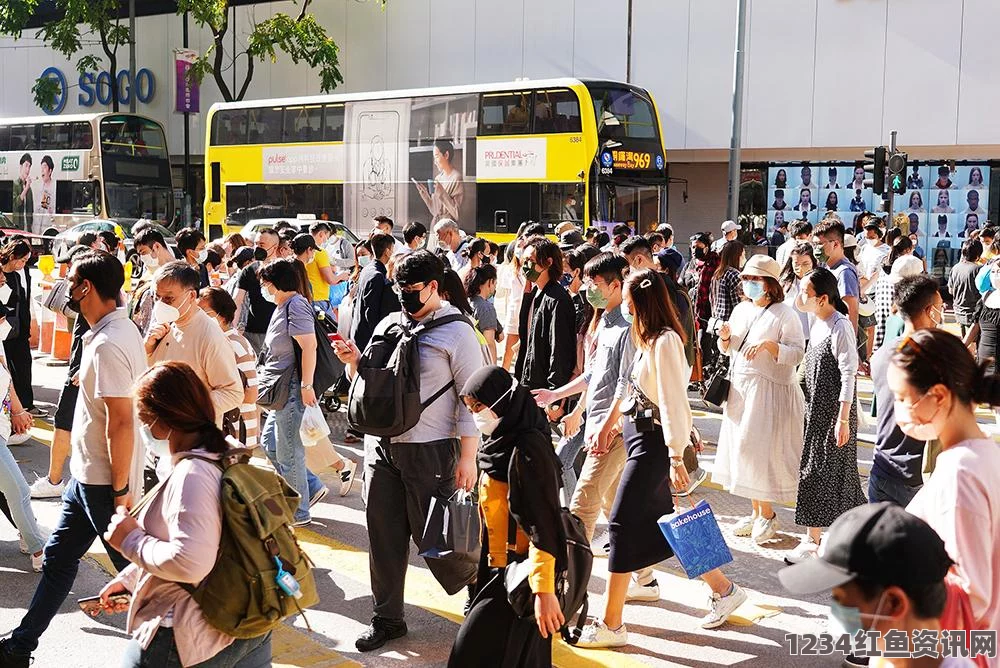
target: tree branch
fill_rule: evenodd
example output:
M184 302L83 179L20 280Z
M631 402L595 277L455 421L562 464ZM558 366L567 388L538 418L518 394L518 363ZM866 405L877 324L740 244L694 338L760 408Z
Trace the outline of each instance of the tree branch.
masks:
M255 60L249 53L247 54L248 62L245 79L237 96L235 99L239 101L243 100L254 74L255 64ZM234 61L234 67L235 65L235 59Z
M297 22L302 20L305 16L307 11L308 6L311 4L311 0L303 0L302 8L296 20Z

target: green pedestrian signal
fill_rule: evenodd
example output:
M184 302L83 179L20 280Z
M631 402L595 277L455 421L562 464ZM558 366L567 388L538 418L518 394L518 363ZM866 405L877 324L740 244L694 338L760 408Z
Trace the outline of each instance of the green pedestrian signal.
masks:
M896 194L904 194L906 190L905 174L907 163L907 154L900 151L896 151L891 153L888 160L888 168L890 176L890 191Z
M902 179L900 175L893 175L892 187L894 191L899 192L903 187L902 183Z

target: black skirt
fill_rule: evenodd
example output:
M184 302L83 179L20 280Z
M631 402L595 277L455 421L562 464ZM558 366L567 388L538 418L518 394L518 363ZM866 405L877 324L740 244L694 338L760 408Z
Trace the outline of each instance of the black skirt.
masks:
M658 526L657 521L662 515L674 512L670 481L670 453L665 443L662 430L658 425L656 431L641 433L636 431L630 420L626 416L623 436L628 455L611 512L609 531L610 539L609 572L626 573L648 567L673 556L673 552Z

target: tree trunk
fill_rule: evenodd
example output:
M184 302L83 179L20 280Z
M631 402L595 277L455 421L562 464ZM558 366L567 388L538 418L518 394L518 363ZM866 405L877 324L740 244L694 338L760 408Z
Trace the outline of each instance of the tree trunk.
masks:
M106 29L102 28L100 33L102 47L109 61L112 112L120 112L120 93L117 78L117 60L116 56L117 50L117 46L113 51L109 46Z
M225 53L224 38L228 30L228 19L222 23L218 30L213 28L214 50L214 54L213 77L225 102L230 102L234 101L232 92L223 75L222 68Z

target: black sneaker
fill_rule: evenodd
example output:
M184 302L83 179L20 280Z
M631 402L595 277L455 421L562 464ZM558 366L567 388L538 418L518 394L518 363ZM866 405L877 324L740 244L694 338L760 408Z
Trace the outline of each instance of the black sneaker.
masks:
M357 639L355 645L358 650L362 652L372 651L381 647L390 640L402 637L407 634L407 627L404 621L390 621L375 616L370 625Z
M8 639L0 640L0 668L28 668L32 661L30 653L24 654L18 652L12 648Z
M860 657L850 654L845 657L842 663L843 668L866 668L869 664L869 657Z

